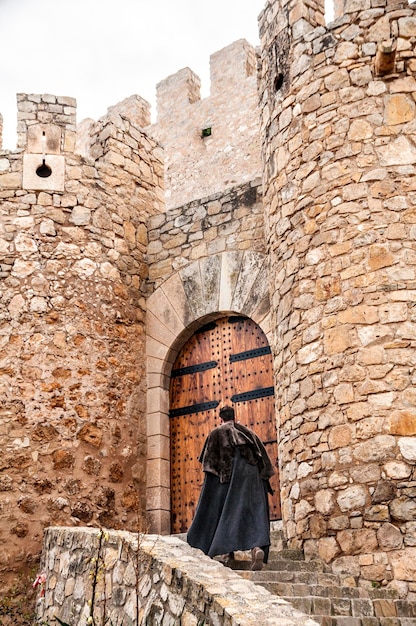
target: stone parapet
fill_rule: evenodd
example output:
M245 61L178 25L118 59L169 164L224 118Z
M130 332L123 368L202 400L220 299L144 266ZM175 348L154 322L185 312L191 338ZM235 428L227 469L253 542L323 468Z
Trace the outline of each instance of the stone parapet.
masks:
M415 238L416 110L416 5L401 0L345 0L342 15L325 29L319 18L324 2L269 2L261 16L262 64L260 69L266 234L271 267L274 326L276 330L275 359L283 512L286 531L291 547L303 546L308 557L318 556L340 568L354 567L365 580L384 582L394 579L398 585L415 589L415 550L416 406L413 389L416 372L414 354L416 336L413 309L415 274L414 242Z
M105 617L114 624L121 623L125 626L138 626L142 624L164 624L188 626L207 624L218 626L317 626L316 622L293 607L286 601L247 580L175 537L162 537L158 535L140 535L124 532L105 532L84 528L48 528L45 534L41 571L45 574L44 595L38 606L38 619L47 621L57 617L73 626L84 626L92 615L96 623L104 623Z
M45 148L47 153L73 152L76 138L76 100L70 97L47 94L25 94L21 93L17 95L18 121L17 129L18 133L17 147L32 152L42 152L41 137L46 128L49 132L46 137ZM32 148L36 143L36 149Z

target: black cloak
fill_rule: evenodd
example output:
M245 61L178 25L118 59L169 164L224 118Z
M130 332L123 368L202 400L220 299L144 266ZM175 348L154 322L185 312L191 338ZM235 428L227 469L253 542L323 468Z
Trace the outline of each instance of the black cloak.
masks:
M267 492L271 492L269 479L274 473L274 468L261 441L253 431L231 420L214 429L206 439L200 458L205 473L205 477L196 512L187 536L188 545L198 548L211 557L240 550L248 550L257 546L264 550L266 563L270 542L269 510Z

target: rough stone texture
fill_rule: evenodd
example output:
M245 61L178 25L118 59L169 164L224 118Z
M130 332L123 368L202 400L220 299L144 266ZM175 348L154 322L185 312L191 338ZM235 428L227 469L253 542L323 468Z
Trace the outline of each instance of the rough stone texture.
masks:
M177 207L195 200L254 179L261 174L256 66L257 60L255 50L244 40L239 40L212 55L210 59L211 90L209 97L200 100L200 79L187 67L157 84L157 101L158 115L157 122L147 130L160 141L165 150L166 204L168 208Z
M176 208L168 209L162 214L156 215L149 220L149 240L147 257L149 262L149 279L156 289L171 275L198 259L208 259L207 272L209 266L213 266L215 256L226 251L250 251L250 253L265 253L264 228L264 218L261 182L257 179L249 183L238 186ZM204 297L209 298L211 290L208 285ZM197 282L201 283L201 276Z
M145 350L145 319L147 219L161 209L163 174L160 150L121 110L97 121L90 144L96 158L83 158L74 153L75 121L75 100L50 95L18 95L19 114L19 151L2 154L0 163L8 162L0 171L0 347L0 423L1 451L0 533L3 549L0 567L2 583L6 584L6 571L10 574L39 553L44 527L50 524L94 524L135 529L137 515L142 516L146 473L145 364L139 357ZM53 151L65 162L65 189L38 190L33 172L33 188L22 189L23 157L43 150L47 164ZM142 473L133 470L136 463L143 467ZM139 493L137 501L129 494Z
M301 613L284 600L275 596L250 581L242 579L238 574L207 557L177 538L116 532L103 533L93 529L48 528L45 535L42 571L46 576L45 593L38 606L38 621L52 619L56 616L74 626L83 626L92 614L99 624L104 617L127 626L146 624L163 624L169 626L208 624L219 626L252 626L257 625L284 626L316 626L316 622Z
M281 0L268 3L260 18L262 57L260 73L261 129L263 142L266 234L272 280L272 317L276 336L274 348L284 527L291 547L303 547L310 557L318 555L327 562L353 558L364 579L386 582L394 578L413 588L415 498L415 419L413 389L415 378L415 321L413 309L416 284L414 267L416 151L415 7L404 0L346 0L336 5L336 21L324 27L324 0ZM375 72L375 56L383 41L397 38L397 52L389 75Z
M152 530L170 532L169 403L168 395L171 367L178 350L200 325L227 312L248 315L266 332L274 356L284 529L290 546L332 564L333 571L346 570L366 584L397 585L402 597L416 593L415 554L416 428L415 359L416 236L415 5L403 0L337 0L334 23L324 26L324 0L273 0L261 15L262 58L259 70L264 199L258 182L260 141L256 136L254 51L241 41L213 56L211 97L199 101L197 77L185 69L159 86L159 123L152 129L166 149L168 210L163 212L161 148L139 126L149 124L147 103L135 96L112 108L100 121L86 120L75 137L75 101L50 95L19 95L19 150L0 154L1 398L0 442L2 446L0 533L7 550L1 567L7 571L38 553L42 528L50 523L132 527L139 497L139 515L146 506ZM23 188L23 154L63 157L65 165L64 189ZM397 48L389 74L380 73L386 41L394 38ZM210 127L213 135L201 138L201 129Z

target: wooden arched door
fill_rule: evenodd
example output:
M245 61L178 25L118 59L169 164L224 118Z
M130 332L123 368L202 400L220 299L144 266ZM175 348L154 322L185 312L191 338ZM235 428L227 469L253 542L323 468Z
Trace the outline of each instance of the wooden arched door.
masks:
M184 346L177 357L172 370L170 390L171 488L172 533L187 532L193 517L204 477L201 465L198 459L208 433L219 424L218 405L222 403L234 406L237 420L255 431L265 445L271 459L276 466L276 473L271 482L275 494L269 499L271 520L281 519L277 453L277 439L274 408L274 395L271 351L264 333L252 320L239 316L230 316L202 326Z

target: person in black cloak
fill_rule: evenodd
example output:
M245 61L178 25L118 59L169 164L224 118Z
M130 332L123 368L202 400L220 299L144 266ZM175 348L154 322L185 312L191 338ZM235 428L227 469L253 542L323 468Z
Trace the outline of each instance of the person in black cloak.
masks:
M187 534L187 541L190 546L201 549L204 553L211 557L223 555L223 562L227 564L234 556L234 551L242 551L251 550L251 570L262 570L263 563L267 563L270 544L270 531L268 493L273 493L269 480L275 471L263 444L254 432L236 421L233 407L225 406L218 412L223 423L209 433L199 457L205 476L195 515Z

